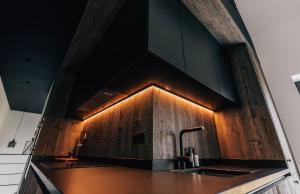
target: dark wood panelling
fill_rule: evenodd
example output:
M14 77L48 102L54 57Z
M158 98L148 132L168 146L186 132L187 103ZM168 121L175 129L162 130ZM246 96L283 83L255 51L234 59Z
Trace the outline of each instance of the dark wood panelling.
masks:
M153 159L173 159L180 154L179 150L178 139L180 130L204 125L207 130L200 132L196 132L184 135L184 147L191 146L196 147L196 153L198 153L201 158L219 158L219 148L214 120L214 113L211 111L194 104L158 88L155 87L153 95Z
M230 56L235 79L237 84L238 91L240 96L241 104L239 107L233 107L224 109L215 113L215 117L222 158L235 159L263 159L284 160L284 158L278 138L274 127L261 89L253 66L246 45L240 45L229 49Z
M44 113L43 114L43 120L39 137L37 141L36 148L33 155L52 156L66 156L69 152L73 150L77 139L80 133L81 129L81 122L77 120L65 118L66 113L69 100L73 84L74 78L71 74L65 73L60 73L55 81Z
M86 144L81 155L83 156L115 158L113 157L129 158L152 159L152 105L152 88L149 88L115 105L84 121L84 128L87 132L87 139Z
M184 3L201 22L220 43L225 45L230 44L242 43L247 42L245 37L232 17L224 5L221 0L182 0Z
M151 87L144 90L132 97L109 108L85 121L84 128L88 133L86 144L81 155L92 157L104 157L113 158L113 157L149 159L174 159L179 154L178 135L180 130L203 125L207 128L204 132L189 134L186 135L184 141L186 146L194 146L199 154L201 158L219 158L219 148L214 120L212 111L204 108L156 87Z
M28 172L25 179L23 181L20 189L19 194L43 194L43 193L36 178L35 177L31 168L29 168Z

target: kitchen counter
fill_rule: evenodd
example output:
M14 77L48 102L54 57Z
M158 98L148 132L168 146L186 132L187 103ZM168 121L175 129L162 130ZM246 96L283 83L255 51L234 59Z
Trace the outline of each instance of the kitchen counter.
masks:
M49 169L42 165L36 165L55 186L65 194L150 194L197 194L201 193L205 194L224 193L245 193L256 189L268 184L281 178L288 174L290 170L284 169L258 169L253 173L232 177L221 177L193 174L188 174L171 171L152 171L125 167L113 166L103 166L84 168L54 169ZM216 169L218 166L214 166ZM223 166L219 168L225 168Z

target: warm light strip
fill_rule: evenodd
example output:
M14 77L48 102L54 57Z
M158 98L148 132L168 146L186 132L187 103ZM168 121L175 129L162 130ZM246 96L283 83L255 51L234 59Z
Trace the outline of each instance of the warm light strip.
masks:
M173 96L173 97L181 100L191 104L198 107L207 110L205 111L213 112L213 111L196 103L183 97L178 95L166 90L159 87L153 86L154 88L159 90L169 95Z
M104 109L85 119L85 121L94 117L101 113L114 107L131 99L140 94L152 89L158 89L158 90L163 92L174 97L184 101L188 103L193 104L193 105L206 110L206 111L213 112L213 111L198 104L194 102L177 95L171 92L159 87L152 85L148 87L120 101Z
M148 87L143 90L141 90L141 91L127 97L112 105L106 108L105 108L85 119L83 120L85 121L96 116L101 113L114 107L129 100L142 93L154 88L154 86L150 86Z

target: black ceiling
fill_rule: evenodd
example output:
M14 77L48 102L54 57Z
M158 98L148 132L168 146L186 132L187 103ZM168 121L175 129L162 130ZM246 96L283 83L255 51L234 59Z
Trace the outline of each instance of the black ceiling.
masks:
M52 82L62 62L85 7L87 0L22 0L18 1L2 1L0 4L0 18L1 23L0 38L0 73L11 109L16 110L24 110L35 113L41 113L43 108L44 103Z

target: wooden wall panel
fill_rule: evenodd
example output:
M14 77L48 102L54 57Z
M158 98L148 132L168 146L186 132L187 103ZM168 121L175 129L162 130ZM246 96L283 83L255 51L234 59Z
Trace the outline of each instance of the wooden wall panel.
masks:
M215 124L214 123L214 113L207 109L201 107L167 92L155 87L153 97L153 147L153 159L174 159L178 155L180 155L179 146L179 131L183 129L191 128L199 126L205 126L206 131L196 132L184 135L184 147L190 146L195 147L199 157L204 159L213 158L219 158L220 156Z
M45 110L43 114L43 121L41 127L39 138L38 138L34 155L47 156L65 156L69 154L69 152L73 150L77 139L78 138L82 128L82 122L72 119L65 118L66 113L68 105L69 99L71 93L74 80L74 76L70 74L66 73L60 73L55 81L54 85Z
M84 128L87 132L87 139L86 144L81 155L83 156L98 157L104 157L111 158L116 157L125 158L129 158L152 159L152 111L152 88L149 88L113 106L84 121ZM137 134L144 135L144 143L142 138L135 138Z
M247 41L240 29L226 8L221 0L181 0L201 22L220 43L225 45L232 44L242 43Z
M201 158L219 158L220 154L215 125L213 112L185 100L156 87L152 87L141 92L129 99L103 111L84 122L84 130L88 132L86 144L81 155L92 157L106 157L110 158L115 157L128 158L153 159L174 159L179 153L178 137L179 130L203 125L207 129L203 132L196 132L185 136L184 140L186 146L194 146L199 154ZM145 144L133 144L134 135L138 133L145 133Z
M38 182L35 177L31 168L29 168L26 177L23 181L20 189L19 194L43 194L43 193L40 187Z
M229 49L230 56L234 75L241 101L241 106L224 109L215 113L215 117L222 158L231 159L263 159L284 160L283 153L274 127L261 89L253 66L252 64L245 45L240 45Z

